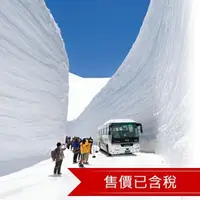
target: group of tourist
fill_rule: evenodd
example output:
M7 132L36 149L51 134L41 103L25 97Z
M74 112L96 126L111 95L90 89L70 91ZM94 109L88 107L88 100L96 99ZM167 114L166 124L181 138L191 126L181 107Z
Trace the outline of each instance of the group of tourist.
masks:
M73 154L73 164L78 163L79 167L84 167L84 164L89 164L89 156L92 152L93 139L91 137L89 138L85 138L81 139L80 137L73 137L73 138L66 136L64 145L59 142L57 143L57 147L51 152L51 156L53 160L54 162L55 160L54 175L61 175L61 168L64 157L64 150L68 149L72 150Z

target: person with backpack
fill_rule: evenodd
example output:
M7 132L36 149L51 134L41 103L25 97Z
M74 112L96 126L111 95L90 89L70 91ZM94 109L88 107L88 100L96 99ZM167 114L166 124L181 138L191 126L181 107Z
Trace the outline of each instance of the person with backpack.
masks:
M79 154L80 150L80 144L78 138L74 138L73 147L73 154L74 152L73 159L73 163L77 163L77 158Z
M66 148L65 144L61 144L59 141L57 144L57 146L51 153L51 155L54 162L55 160L54 175L58 174L56 175L60 175L62 174L61 172L61 168L64 157L64 150L66 150Z

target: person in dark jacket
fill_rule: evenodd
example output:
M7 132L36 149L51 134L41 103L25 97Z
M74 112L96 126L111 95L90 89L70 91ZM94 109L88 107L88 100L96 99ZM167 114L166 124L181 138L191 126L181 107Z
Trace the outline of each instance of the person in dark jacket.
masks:
M70 136L66 136L65 140L66 146L70 141L71 140Z
M90 154L92 154L92 150L93 140L91 136L89 139L88 137L88 141L90 144Z
M64 151L66 148L64 143L63 145L59 142L58 141L56 149L54 150L55 154L55 160L54 175L58 174L59 175L63 174L61 172L61 168L64 157Z
M79 162L81 158L80 145L82 141L79 137L78 141L79 143L79 151L78 156L78 160Z
M70 147L73 152L73 146L75 139L75 137L71 139L70 143Z
M66 136L66 140L65 141L68 149L70 149L70 145L71 137Z
M74 155L73 158L73 163L77 163L77 158L80 152L80 144L78 138L74 138L73 147L72 146Z

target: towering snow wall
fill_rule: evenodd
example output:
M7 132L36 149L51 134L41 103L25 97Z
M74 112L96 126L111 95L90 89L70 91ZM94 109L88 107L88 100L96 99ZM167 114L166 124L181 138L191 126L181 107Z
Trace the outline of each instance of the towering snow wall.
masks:
M4 170L14 168L20 164L25 163L26 158L33 161L36 157L43 156L48 153L53 144L54 147L58 139L64 137L66 126L68 98L68 60L60 31L45 4L43 0L2 0L0 6L0 167L0 173Z
M171 163L176 164L176 163L183 164L187 161L188 152L186 139L188 128L189 117L187 109L189 105L188 94L189 89L188 80L188 70L190 58L189 50L190 38L190 18L192 1L184 0L152 0L137 39L129 53L117 71L108 83L94 99L78 119L68 124L69 133L73 135L87 136L88 135L96 136L96 128L106 121L112 118L131 118L143 123L144 129L144 133L141 139L141 150L151 152L158 152L165 156Z

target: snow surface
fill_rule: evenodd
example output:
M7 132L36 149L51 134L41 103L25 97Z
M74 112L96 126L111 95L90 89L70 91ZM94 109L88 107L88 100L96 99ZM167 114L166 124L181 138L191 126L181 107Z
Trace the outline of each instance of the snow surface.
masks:
M59 29L54 21L43 0L18 0L14 1L10 0L2 0L0 6L0 93L0 174L8 172L19 168L19 165L36 160L41 160L43 156L47 154L49 150L48 147L54 145L56 140L64 135L66 131L66 126L68 103L68 59L66 53L64 44Z
M47 160L40 163L36 165L13 174L6 176L0 178L0 200L28 200L43 199L54 200L77 199L85 200L92 199L90 200L97 199L102 200L107 199L120 200L122 197L70 197L66 196L81 182L66 168L75 168L79 166L72 164L73 155L71 151L66 150L65 157L62 168L62 177L51 177L54 164L51 160ZM140 153L136 156L109 157L99 152L96 154L96 158L89 157L90 165L86 166L91 168L100 167L106 167L110 168L115 167L124 167L128 168L137 167L169 167L160 156L153 154ZM128 200L136 199L137 200L181 200L181 197L123 197ZM190 200L198 200L200 197L184 197Z
M54 178L48 176L52 175L54 164L51 160L44 161L34 166L1 178L0 179L0 200L26 200L45 199L51 200L78 199L108 199L105 197L67 197L67 195L79 184L79 180L66 168L73 167L78 167L78 165L71 164L73 156L72 151L66 150L65 157L62 168L63 177L58 177ZM90 165L87 167L125 167L130 168L134 166L137 167L156 167L163 166L163 162L162 158L153 154L138 154L138 156L114 157L112 158L98 152L95 159L90 156ZM160 200L167 199L164 197L130 197L126 199L156 199ZM113 199L121 199L121 197L116 197ZM175 200L179 200L176 196ZM170 200L173 200L171 197Z
M189 47L192 42L191 21L192 8L194 1L186 0L152 0L137 39L127 56L117 71L104 88L95 96L93 100L79 117L75 121L68 123L68 132L72 135L78 135L82 136L91 135L96 137L96 129L108 120L112 118L131 118L143 124L144 132L141 139L141 148L143 151L154 152L161 154L173 165L185 166L188 162L189 153L188 142L190 115L188 111L189 103L189 98L188 70L191 65L192 60Z
M76 119L84 110L87 106L92 100L95 95L106 85L110 78L83 78L74 74L70 73L69 74L69 95L68 114L68 121L70 121Z

